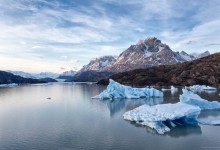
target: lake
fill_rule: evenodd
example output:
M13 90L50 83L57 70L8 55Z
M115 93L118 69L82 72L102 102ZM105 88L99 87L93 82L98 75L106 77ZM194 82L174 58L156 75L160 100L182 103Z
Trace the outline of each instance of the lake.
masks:
M172 93L169 91L164 91L165 98L157 98L117 100L112 101L91 99L91 97L97 95L107 87L94 84L58 83L53 84L26 85L10 88L0 88L0 150L105 150L119 149L122 150L147 150L145 149L154 150L182 150L191 149L195 150L204 149L220 149L220 126L193 125L181 126L176 127L164 135L160 135L150 128L136 125L122 119L123 113L144 104L153 105L161 103L174 103L179 101L180 87L177 93ZM220 110L214 110L210 111L203 111L199 117L203 118L220 119ZM204 98L211 100L216 100L220 101L219 90L212 92L202 92L200 95Z

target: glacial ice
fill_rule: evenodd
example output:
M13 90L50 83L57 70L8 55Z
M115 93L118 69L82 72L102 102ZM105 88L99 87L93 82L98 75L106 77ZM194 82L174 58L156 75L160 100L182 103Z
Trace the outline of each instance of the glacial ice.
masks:
M216 90L216 88L214 87L203 85L194 85L192 86L186 87L186 89L188 89L194 92L199 92L207 90Z
M171 91L177 91L178 89L176 87L172 86L171 87Z
M144 105L141 106L129 111L125 113L124 112L123 118L126 120L133 121L137 123L138 124L144 125L156 130L159 134L163 134L170 131L170 127L175 127L176 125L183 124L197 124L197 118L200 113L201 109L199 107L179 102L180 103L172 104L160 104L152 106Z
M162 91L177 91L179 89L175 88L177 87L171 86L170 90L169 88L162 88Z
M198 95L192 92L185 89L182 89L183 93L184 94L180 95L180 102L185 103L192 105L198 106L202 109L220 109L220 103L216 101L209 102L208 100L203 99Z
M92 98L105 99L109 99L126 98L130 98L134 99L148 97L163 97L163 92L160 91L156 89L152 88L134 88L120 84L110 79L109 82L109 86L108 84L106 91L105 89L102 93Z

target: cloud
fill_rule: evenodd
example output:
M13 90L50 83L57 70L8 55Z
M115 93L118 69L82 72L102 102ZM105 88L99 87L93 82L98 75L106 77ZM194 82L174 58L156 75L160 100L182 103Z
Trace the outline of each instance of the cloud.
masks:
M70 60L71 65L72 64L75 64L81 61L77 60Z
M78 68L89 62L91 58L98 57L104 55L118 55L130 45L135 43L140 39L150 36L156 36L175 50L180 50L197 51L203 49L208 45L214 43L218 43L220 37L218 34L220 31L219 27L220 21L220 1L216 0L210 0L192 1L190 2L178 0L131 0L127 1L121 0L107 0L87 1L83 2L79 1L65 1L55 0L51 1L43 0L0 0L0 52L1 56L18 62L14 63L29 62L43 58L41 60L42 64L53 65L52 62L58 66L52 66L50 70L58 71L61 65L67 69L72 68L73 63ZM215 44L211 48L218 49L219 45ZM19 68L28 72L29 67ZM0 60L1 64L8 63L4 61ZM38 69L35 65L31 70ZM215 51L210 49L211 53ZM73 60L71 64L70 59Z

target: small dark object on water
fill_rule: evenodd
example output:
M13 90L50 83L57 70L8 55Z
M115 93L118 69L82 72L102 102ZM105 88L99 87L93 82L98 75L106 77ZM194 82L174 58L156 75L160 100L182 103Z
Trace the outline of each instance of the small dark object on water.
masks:
M51 99L49 96L47 99Z

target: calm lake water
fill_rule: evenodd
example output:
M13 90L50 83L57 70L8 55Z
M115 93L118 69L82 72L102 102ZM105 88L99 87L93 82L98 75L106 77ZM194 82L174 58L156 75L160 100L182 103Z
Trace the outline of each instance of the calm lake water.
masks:
M145 104L152 105L162 103L174 103L178 101L181 88L176 94L166 90L164 98L129 100L102 101L93 99L90 97L97 95L107 87L104 86L84 84L64 83L57 83L49 85L27 85L11 88L0 88L0 150L105 150L111 150L115 149L128 150L165 150L182 150L191 149L195 150L204 149L220 149L220 126L207 126L203 125L179 126L174 128L168 133L164 135L160 135L150 128L136 125L122 119L123 113L136 107ZM200 118L220 119L220 110L202 112ZM203 98L211 100L216 100L220 101L219 90L212 92L204 92L200 94Z

